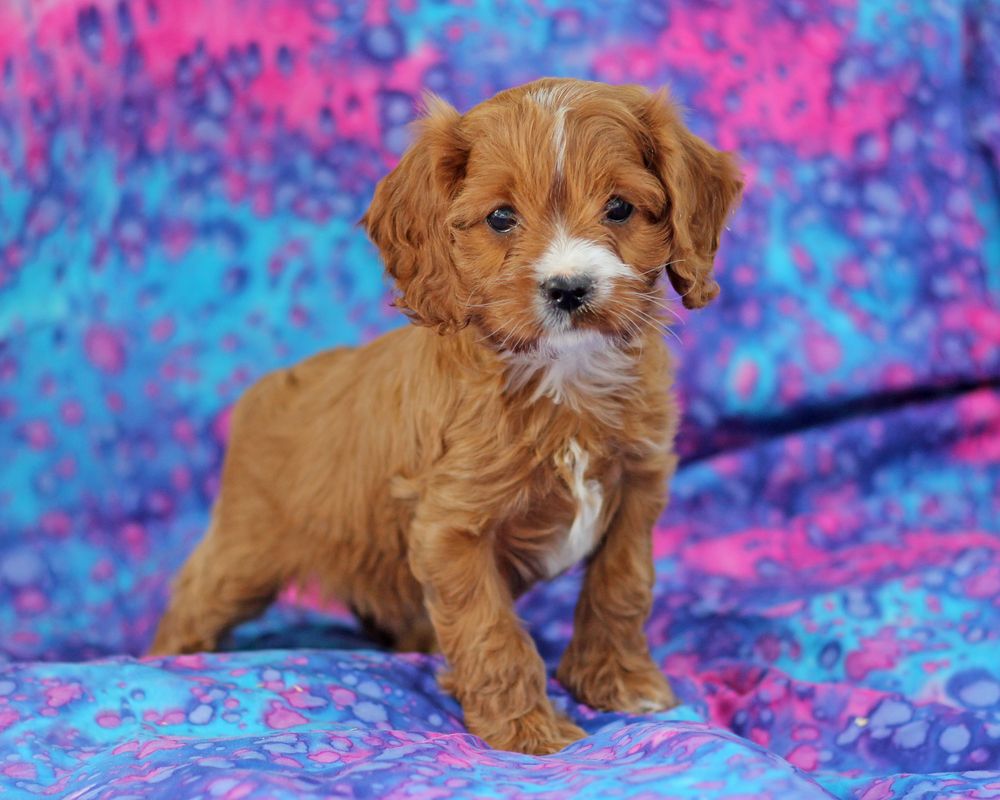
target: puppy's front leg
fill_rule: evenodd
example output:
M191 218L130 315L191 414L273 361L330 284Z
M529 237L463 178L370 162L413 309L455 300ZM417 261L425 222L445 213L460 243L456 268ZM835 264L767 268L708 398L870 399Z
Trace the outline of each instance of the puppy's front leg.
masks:
M575 613L573 636L560 664L557 676L563 685L584 703L601 710L647 713L676 706L678 702L668 682L651 658L643 626L651 610L654 575L650 532L664 505L664 478L658 475L626 481L620 505L610 524L601 546L588 563L582 590Z
M455 695L462 706L468 728L496 748L534 754L550 754L585 736L585 732L555 712L546 694L545 668L532 640L520 625L515 613L511 593L498 568L492 538L477 531L474 524L461 524L454 514L437 514L425 504L418 513L411 530L410 559L413 571L425 590L425 600L440 646L452 670L441 684Z

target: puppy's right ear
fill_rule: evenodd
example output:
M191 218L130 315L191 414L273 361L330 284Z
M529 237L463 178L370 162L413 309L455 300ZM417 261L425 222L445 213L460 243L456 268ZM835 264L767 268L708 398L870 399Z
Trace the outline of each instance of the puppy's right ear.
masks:
M451 238L446 218L451 200L455 197L464 176L468 147L459 134L460 114L445 101L431 94L425 97L425 115L415 123L417 138L394 169L377 185L371 205L361 222L380 251L388 273L395 281L401 296L394 302L417 324L435 327L443 334L459 329L469 323L464 291L452 257Z

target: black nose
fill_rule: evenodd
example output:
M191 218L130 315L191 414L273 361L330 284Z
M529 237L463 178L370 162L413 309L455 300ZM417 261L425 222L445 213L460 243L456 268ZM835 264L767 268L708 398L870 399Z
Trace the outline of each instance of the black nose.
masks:
M579 275L560 276L550 278L542 284L542 289L550 304L559 309L566 312L571 312L576 310L586 303L592 292L593 282L590 277Z

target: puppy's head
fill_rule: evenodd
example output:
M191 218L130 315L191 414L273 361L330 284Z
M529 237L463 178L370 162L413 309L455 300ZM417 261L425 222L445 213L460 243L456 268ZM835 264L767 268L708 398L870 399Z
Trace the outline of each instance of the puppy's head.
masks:
M638 86L615 86L572 80L545 79L502 93L462 115L443 101L431 97L414 144L377 188L364 222L401 294L398 302L415 322L447 332L474 322L498 350L524 351L589 331L620 342L631 339L651 321L656 302L652 287L664 270L687 308L703 307L719 293L712 274L713 260L729 210L741 192L742 180L733 158L712 148L687 130L665 93L651 94Z

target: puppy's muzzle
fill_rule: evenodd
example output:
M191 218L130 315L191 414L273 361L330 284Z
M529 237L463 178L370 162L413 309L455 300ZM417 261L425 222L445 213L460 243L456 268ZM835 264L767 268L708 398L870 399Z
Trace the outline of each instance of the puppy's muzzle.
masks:
M593 294L594 282L591 277L584 275L560 275L550 278L542 283L542 292L551 307L570 314L586 304Z

